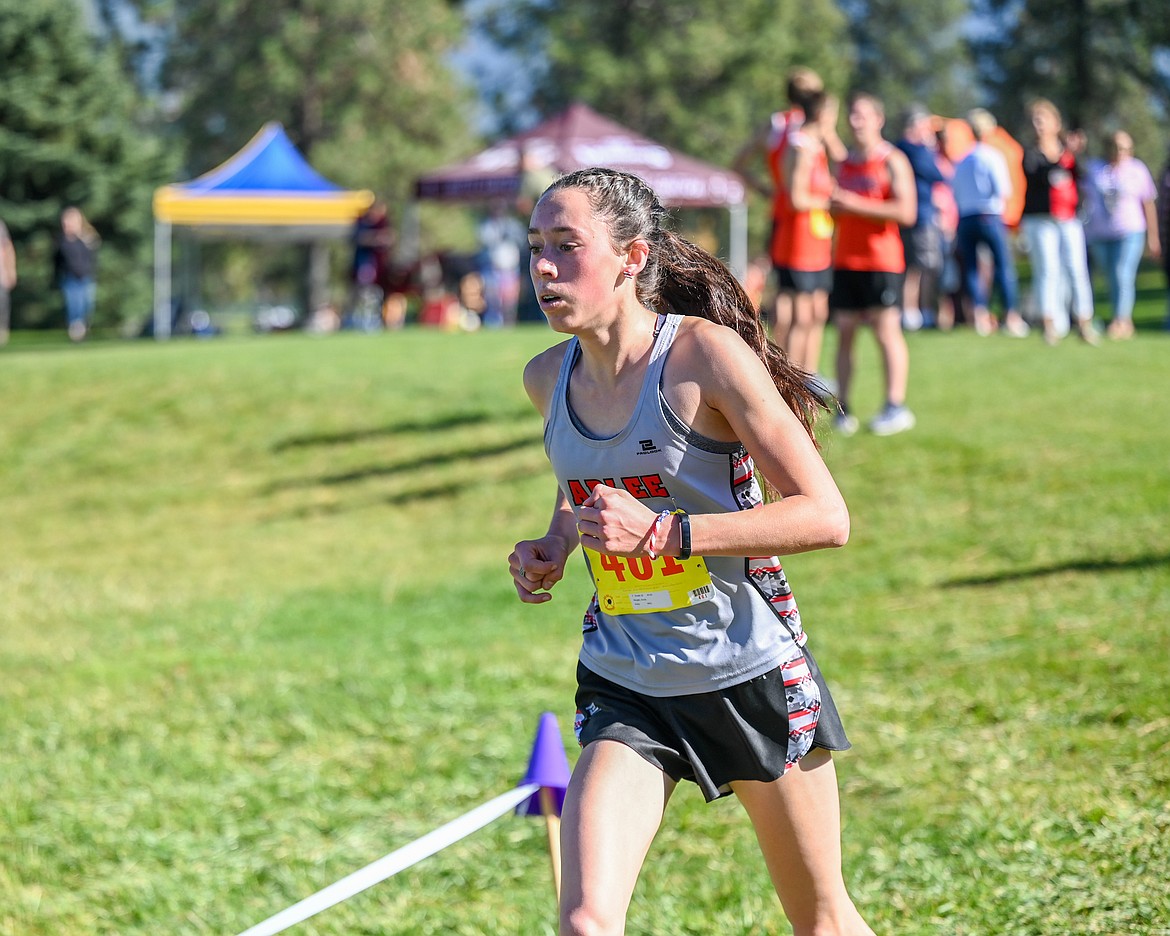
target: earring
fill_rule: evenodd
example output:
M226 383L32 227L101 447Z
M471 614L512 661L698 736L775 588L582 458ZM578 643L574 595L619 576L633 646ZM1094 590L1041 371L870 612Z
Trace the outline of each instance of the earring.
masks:
M623 270L623 276L628 279L632 279L634 275L634 271L628 268Z

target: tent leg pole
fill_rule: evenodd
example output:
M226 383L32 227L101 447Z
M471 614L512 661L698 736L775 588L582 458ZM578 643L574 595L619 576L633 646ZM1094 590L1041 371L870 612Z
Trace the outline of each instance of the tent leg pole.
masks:
M747 203L729 206L729 219L730 223L729 240L729 266L733 274L742 283L745 279L748 266L747 245Z
M154 244L154 289L153 332L156 340L169 340L171 329L171 224L164 222L156 222Z

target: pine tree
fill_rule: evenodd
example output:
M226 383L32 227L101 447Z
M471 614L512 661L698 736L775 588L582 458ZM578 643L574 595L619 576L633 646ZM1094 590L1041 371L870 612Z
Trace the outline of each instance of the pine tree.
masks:
M471 96L454 77L445 57L463 37L463 19L444 3L419 3L412 0L293 0L259 3L248 0L174 0L174 39L164 73L167 87L177 98L177 125L188 144L188 170L197 175L230 156L268 120L281 121L293 142L320 173L341 185L374 189L395 203L412 191L415 176L468 149L467 111Z
M852 62L844 18L831 0L776 4L770 0L741 0L730 4L708 0L680 3L669 0L507 0L484 15L484 27L495 43L517 60L530 91L521 120L528 125L578 100L655 141L717 165L731 166L741 148L765 126L772 113L786 107L786 85L789 69L798 65L816 69L832 92L844 92ZM755 245L765 242L769 213L765 199L750 191L750 238Z
M173 40L164 73L164 83L176 102L176 128L187 145L187 174L195 177L233 155L267 121L279 121L307 160L325 177L345 187L372 189L387 201L392 215L399 219L418 175L470 151L478 142L469 128L470 92L458 83L445 57L463 38L463 18L444 3L421 3L416 0L289 0L261 3L250 0L173 0ZM288 290L297 267L307 274L298 299L307 311L326 299L324 244L313 244L307 257L281 252L268 272Z
M976 46L981 74L1003 123L1026 137L1030 135L1024 110L1028 101L1039 96L1050 99L1063 111L1066 127L1087 130L1090 144L1100 150L1098 141L1102 135L1120 127L1128 129L1146 160L1158 163L1165 149L1164 115L1170 106L1170 74L1163 63L1170 52L1170 22L1163 4L1114 0L983 0L979 11L991 26Z
M831 90L843 92L851 65L844 19L832 0L777 4L769 0L742 0L731 4L709 0L681 3L670 0L513 0L496 6L494 15L485 16L487 29L498 44L516 56L532 89L530 106L535 115L548 116L575 100L585 101L600 112L656 140L708 161L728 165L744 142L772 112L785 106L786 73L797 64L817 70Z
M940 114L957 115L979 103L973 83L973 67L964 32L964 21L970 7L966 0L838 0L849 20L849 32L856 50L856 64L852 84L882 98L890 117L888 133L896 135L895 115L912 103L922 104Z

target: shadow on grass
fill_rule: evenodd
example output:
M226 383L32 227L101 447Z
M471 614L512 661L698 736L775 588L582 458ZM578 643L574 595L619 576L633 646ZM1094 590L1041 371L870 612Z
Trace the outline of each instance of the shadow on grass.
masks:
M364 509L374 504L390 506L404 506L418 501L439 500L454 498L468 489L468 484L459 480L445 483L424 486L396 493L375 501L360 504L356 503L313 504L300 507L281 515L281 519L304 519L312 517L334 516L360 509ZM519 478L497 478L490 481L494 485L513 483Z
M433 432L479 424L502 418L498 414L464 412L451 414L431 420L407 421L384 426L330 433L318 433L292 437L277 442L271 447L274 453L299 448L348 444L413 432Z
M396 435L417 432L442 432L446 429L458 429L464 426L479 426L488 422L516 422L528 419L538 419L535 409L526 406L509 413L452 413L431 419L408 419L385 426L374 426L363 429L348 429L344 432L324 432L305 435L294 435L273 443L273 452L287 452L292 448L311 448L317 446L343 446L375 439L386 439Z
M1072 572L1104 573L1129 571L1166 565L1170 566L1170 553L1159 555L1153 554L1125 559L1090 559L1074 560L1031 568L1015 569L987 575L951 579L940 583L943 588L950 588L995 585L1009 582L1040 578Z
M375 466L312 478L291 479L272 483L262 493L271 494L284 490L322 486L335 486L355 483L373 478L385 478L403 474L417 474L443 465L461 462L473 462L494 457L532 446L543 445L543 435L530 435L489 447L477 447L428 456L424 459L414 458L391 464Z
M314 517L336 516L359 509L363 509L378 503L390 506L404 506L416 501L439 500L453 498L466 489L468 485L458 482L426 486L394 494L380 500L365 504L325 504L307 505L288 512L282 515L283 519L304 519Z

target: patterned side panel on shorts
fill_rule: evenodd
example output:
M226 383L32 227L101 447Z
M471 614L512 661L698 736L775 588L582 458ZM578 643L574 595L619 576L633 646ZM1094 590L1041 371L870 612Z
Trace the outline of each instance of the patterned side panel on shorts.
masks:
M574 731L575 737L579 746L583 746L581 737L585 722L599 711L598 706L591 702L586 705L584 709L578 708L575 713L574 724Z
M788 741L785 768L785 773L811 749L821 707L820 690L810 672L805 659L802 655L781 665L781 669L788 710Z

